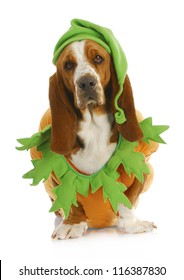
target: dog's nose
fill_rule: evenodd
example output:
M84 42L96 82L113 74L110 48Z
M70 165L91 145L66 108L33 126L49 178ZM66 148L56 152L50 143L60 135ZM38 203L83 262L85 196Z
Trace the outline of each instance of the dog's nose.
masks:
M81 90L85 92L86 92L90 91L94 89L96 85L96 79L94 77L90 76L83 76L85 77L81 77L78 81L78 85Z

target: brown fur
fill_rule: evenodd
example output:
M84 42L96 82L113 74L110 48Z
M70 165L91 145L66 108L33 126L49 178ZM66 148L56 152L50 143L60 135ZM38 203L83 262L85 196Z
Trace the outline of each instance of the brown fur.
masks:
M143 136L142 132L140 128L137 120L135 107L134 104L133 94L132 89L128 75L126 75L125 80L123 86L123 91L119 99L118 100L118 105L122 110L123 108L126 117L126 121L122 124L115 123L116 128L125 139L132 142L135 141L140 140ZM117 79L114 68L113 63L111 63L111 83L110 90L112 91L112 95L111 108L113 113L117 112L116 111L114 105L114 100L116 95L119 90L119 86L117 80Z
M72 149L75 144L76 140L77 124L77 117L74 111L74 106L72 103L72 98L70 94L66 88L62 78L58 70L57 73L53 75L50 79L49 93L50 105L52 117L52 121L51 144L51 148L54 152L65 155L69 155L71 153Z

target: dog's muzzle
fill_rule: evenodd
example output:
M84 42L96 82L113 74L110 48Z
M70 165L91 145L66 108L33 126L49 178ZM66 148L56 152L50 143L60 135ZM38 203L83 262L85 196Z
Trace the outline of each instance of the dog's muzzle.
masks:
M99 88L97 80L93 77L94 76L89 75L86 75L78 79L77 84L78 97L80 102L80 107L86 107L88 104L93 103L98 105L102 105L103 103L103 101L100 86Z

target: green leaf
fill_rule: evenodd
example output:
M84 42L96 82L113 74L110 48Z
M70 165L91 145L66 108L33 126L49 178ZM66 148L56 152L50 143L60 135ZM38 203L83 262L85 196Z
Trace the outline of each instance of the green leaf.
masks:
M91 178L90 179L92 193L96 192L99 188L103 185L101 176L101 172L98 173L94 176Z
M123 145L124 149L123 152L118 151L121 153L121 160L126 172L129 176L133 173L140 182L143 183L144 181L144 174L149 174L150 172L148 166L145 162L144 160L145 160L144 156L142 153L134 151L134 149L137 144L138 143L131 143L125 140L123 140Z
M76 191L82 195L84 196L88 196L90 182L89 184L89 178L88 178L77 176L74 183L75 183L76 187Z
M17 150L28 150L35 146L37 146L48 140L50 136L51 126L49 125L44 129L34 134L29 138L25 138L17 139L17 141L23 146L21 147L16 147Z
M28 179L33 179L32 184L30 185L34 186L38 184L42 180L47 180L50 175L52 171L52 166L50 166L50 162L45 159L38 159L36 160L32 160L33 166L34 164L34 169L30 170L30 171L23 175L23 178Z
M104 170L106 173L107 174L116 181L119 177L121 175L115 170L117 169L112 170L108 164L107 162L106 168ZM119 166L121 162L119 162L118 166L119 168Z
M130 209L132 208L132 207L131 203L127 197L124 193L121 193L119 199L119 203L121 203L126 207Z
M142 140L147 143L149 144L149 140L151 140L160 143L166 143L160 136L160 134L166 131L169 127L168 125L152 125L152 118L150 117L145 119L139 124L143 132L144 136Z
M65 158L64 160L64 156L58 155L56 156L55 157L55 158L52 164L52 169L54 172L56 176L56 177L61 178L62 178L63 175L68 171L68 167Z
M119 203L123 203L126 206L130 208L131 208L131 204L128 199L123 193L126 189L127 189L125 185L119 182L114 181L114 180L107 175L103 170L101 173L101 175L103 183L103 192L104 200L105 202L108 198L110 202L114 211L117 212Z
M55 174L58 178L59 178L63 176L68 170L68 168L64 158L60 155L53 152L49 150L43 152L43 157L40 159L32 160L32 161L34 168L25 174L24 173L23 178L29 179L33 179L33 181L31 185L35 185L39 184L41 180L47 180L53 170Z
M50 210L50 212L52 212L56 211L61 208L63 209L65 216L66 220L67 219L72 205L73 204L77 206L76 193L76 185L73 183L76 178L77 175L70 171L69 171L63 176L62 181L63 182L52 190L55 195L56 195L56 199L53 204Z
M116 171L119 166L121 162L121 153L119 153L119 149L118 149L115 154L115 156L111 157L107 164L107 167L111 170L112 170Z

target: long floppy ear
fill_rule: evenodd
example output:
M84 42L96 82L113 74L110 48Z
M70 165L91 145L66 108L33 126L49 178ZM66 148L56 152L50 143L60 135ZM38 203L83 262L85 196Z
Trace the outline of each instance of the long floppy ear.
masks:
M133 97L132 88L127 74L126 76L123 87L123 92L118 100L118 106L124 111L126 118L126 122L122 123L124 124L119 124L115 123L117 128L117 129L125 139L131 142L133 142L141 139L143 136L142 130L141 130L137 120ZM119 90L119 86L117 80L113 64L111 62L111 74L112 94L112 110L114 114L116 111L114 105L114 99L116 95Z
M70 99L71 99L70 93L67 91L60 73L58 72L50 77L49 92L49 96L51 112L52 119L51 140L51 150L57 153L65 155L69 155L71 152L76 140L77 124L77 118L75 114L73 106Z

